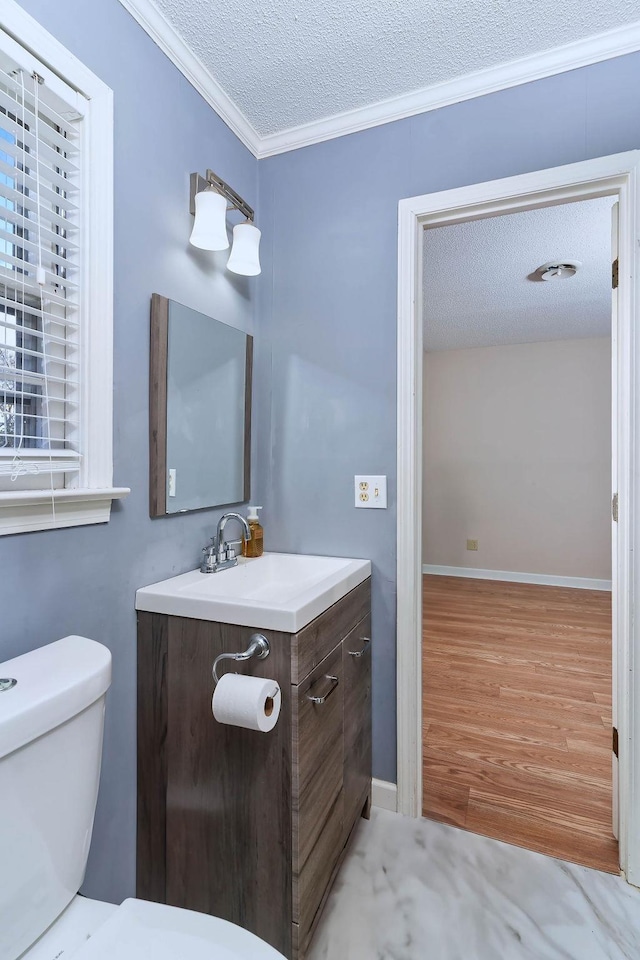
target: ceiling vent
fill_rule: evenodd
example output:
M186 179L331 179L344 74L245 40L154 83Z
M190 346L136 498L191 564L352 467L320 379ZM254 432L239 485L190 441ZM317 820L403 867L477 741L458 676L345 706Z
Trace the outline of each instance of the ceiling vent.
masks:
M582 264L578 261L550 261L537 268L535 272L540 279L546 281L552 279L566 279L575 275Z

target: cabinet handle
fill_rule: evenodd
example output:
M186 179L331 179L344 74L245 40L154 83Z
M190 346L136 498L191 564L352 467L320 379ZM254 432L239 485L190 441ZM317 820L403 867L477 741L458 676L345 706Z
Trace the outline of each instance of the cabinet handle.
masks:
M371 642L369 637L362 637L360 638L365 644L362 650L358 651L348 651L349 655L355 658L360 658L371 649Z
M338 677L326 675L325 679L331 681L331 685L324 696L317 696L307 695L307 699L316 704L321 704L325 702L338 685L339 681Z

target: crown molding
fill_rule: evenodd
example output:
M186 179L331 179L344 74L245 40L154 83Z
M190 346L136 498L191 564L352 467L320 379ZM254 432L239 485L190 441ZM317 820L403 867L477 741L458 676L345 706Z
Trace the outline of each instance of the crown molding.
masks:
M388 123L586 66L640 50L640 22L613 29L586 39L570 43L505 64L479 71L374 104L261 137L244 115L151 0L119 0L122 4L258 160Z
M403 95L266 136L260 138L257 156L261 159L398 120L572 70L640 50L640 22L525 57L509 63L468 74L460 78L434 85Z
M120 0L120 2L158 46L254 156L258 155L260 139L257 132L237 106L176 31L172 25L151 0Z

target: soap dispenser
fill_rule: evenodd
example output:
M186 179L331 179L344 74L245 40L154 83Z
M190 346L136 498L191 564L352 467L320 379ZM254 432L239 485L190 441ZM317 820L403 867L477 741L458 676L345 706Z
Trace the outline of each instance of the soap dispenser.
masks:
M260 506L248 506L248 512L247 519L251 533L251 539L242 538L242 556L248 558L256 558L262 556L263 552L263 528L259 522L258 511L263 508Z

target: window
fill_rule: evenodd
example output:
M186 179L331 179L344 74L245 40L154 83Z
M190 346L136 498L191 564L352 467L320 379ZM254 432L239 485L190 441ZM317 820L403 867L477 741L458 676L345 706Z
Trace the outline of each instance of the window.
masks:
M82 237L78 198L81 192L79 119L69 123L61 114L69 105L55 101L37 74L29 74L5 57L0 68L0 489L7 490L19 477L45 478L59 488L67 475L78 474L81 456L79 426L79 253ZM70 89L69 100L75 99Z
M129 491L112 487L112 138L112 91L72 57L12 0L1 13L0 50L0 534L109 520L111 500ZM38 60L29 51L38 50Z

